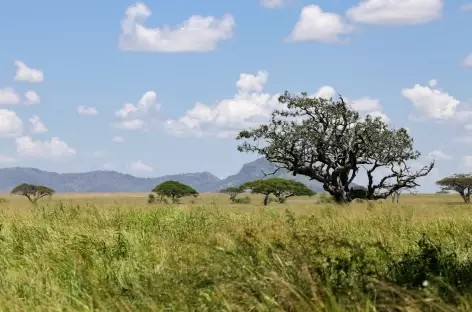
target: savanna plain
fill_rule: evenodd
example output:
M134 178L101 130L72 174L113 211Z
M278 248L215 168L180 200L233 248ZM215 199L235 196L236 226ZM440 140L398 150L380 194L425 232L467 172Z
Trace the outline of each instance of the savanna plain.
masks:
M472 311L472 208L457 195L402 195L399 203L362 201L342 206L335 205L322 195L292 198L283 204L273 202L263 207L262 197L250 194L250 204L231 204L226 194L202 194L198 197L184 199L182 204L147 204L147 193L125 194L57 194L50 199L42 199L35 208L24 197L1 195L6 200L0 204L0 310L5 311Z

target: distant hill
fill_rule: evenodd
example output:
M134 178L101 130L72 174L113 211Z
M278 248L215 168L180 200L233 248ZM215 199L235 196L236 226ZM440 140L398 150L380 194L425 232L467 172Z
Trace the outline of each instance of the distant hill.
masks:
M199 192L216 192L229 186L236 186L246 182L258 179L263 177L263 171L267 173L274 171L275 166L264 158L260 158L252 162L245 164L237 174L221 179L208 172L192 173L169 175L156 178L141 178L113 171L95 171L83 173L65 173L61 174L52 172L43 171L38 169L18 167L0 169L0 192L8 192L15 186L22 183L45 185L59 192L149 192L154 186L167 180L176 180L194 187ZM280 170L275 176L299 181L304 183L312 189L319 192L323 192L321 185L315 181L309 181L309 179L303 176L298 176L294 177L286 171Z

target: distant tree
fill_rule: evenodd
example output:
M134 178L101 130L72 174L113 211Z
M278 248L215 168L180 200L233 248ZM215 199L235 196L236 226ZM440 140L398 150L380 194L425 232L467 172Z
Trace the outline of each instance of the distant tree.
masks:
M296 96L286 92L278 98L282 108L273 112L269 122L258 127L240 132L236 139L245 141L237 147L239 151L256 153L262 155L276 166L278 170L284 168L296 175L303 175L322 183L324 189L339 203L347 203L361 195L365 199L373 200L384 199L400 189L417 187L416 179L428 175L434 166L434 161L414 172L408 165L409 161L418 159L420 153L413 148L413 140L404 128L392 129L380 118L367 115L364 119L341 98L337 101L316 97L309 97L306 92ZM356 191L350 186L361 170L365 172L368 183L366 193ZM374 173L377 169L389 171L377 181L374 181Z
M156 198L156 197L155 195L151 193L151 194L148 195L148 203L151 204L155 202Z
M441 187L441 191L454 191L460 194L465 203L470 203L470 196L472 192L472 174L454 174L448 177L446 177L436 182Z
M273 194L277 199L280 203L284 203L287 198L294 196L310 196L315 195L315 192L310 189L302 183L296 181L279 178L268 178L270 179L258 180L245 183L239 187L242 190L250 189L253 193L260 194L264 194L264 205L268 205L269 195Z
M157 186L151 191L161 197L161 201L165 197L169 197L173 203L178 203L182 197L188 196L192 196L197 197L198 193L195 189L187 185L177 181L173 180L169 180L162 183Z
M237 201L236 196L243 192L239 187L228 187L228 188L220 190L220 193L228 194L232 203L236 203Z
M17 186L11 190L11 194L20 195L25 196L31 203L36 204L38 200L44 197L51 197L55 192L54 190L45 186L35 185L23 183Z

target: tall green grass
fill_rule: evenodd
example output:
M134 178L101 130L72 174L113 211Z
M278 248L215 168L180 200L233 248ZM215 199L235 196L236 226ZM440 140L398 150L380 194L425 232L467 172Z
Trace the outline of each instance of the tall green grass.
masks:
M316 206L308 213L298 213L299 207L289 205L243 208L233 205L221 206L213 204L169 206L90 202L74 203L50 202L35 209L17 201L0 204L0 311L306 311L471 311L472 269L472 221L470 207L461 205L409 206L378 204L354 205L350 207Z

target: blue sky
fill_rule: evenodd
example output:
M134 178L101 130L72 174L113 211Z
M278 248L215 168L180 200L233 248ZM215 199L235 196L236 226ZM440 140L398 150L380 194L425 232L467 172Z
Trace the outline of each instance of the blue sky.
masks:
M0 167L26 166L59 172L78 172L102 169L111 169L140 176L157 176L176 173L209 171L221 177L234 173L245 163L257 157L237 152L234 133L251 125L251 120L263 121L275 105L277 94L285 90L330 93L334 90L350 100L352 105L363 113L379 114L386 117L392 126L408 128L415 140L415 145L423 154L422 163L433 157L438 161L435 170L422 184L422 191L434 191L437 178L456 172L472 171L472 40L472 5L466 1L418 0L328 0L314 2L297 0L193 1L184 0L135 2L122 0L61 2L16 0L4 3L0 13L0 94Z

